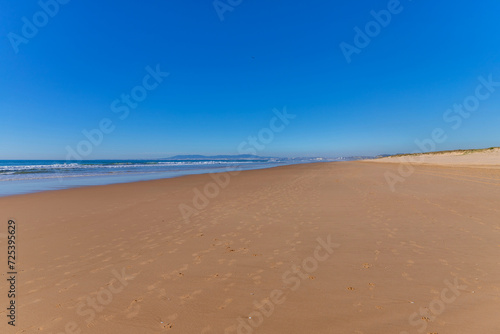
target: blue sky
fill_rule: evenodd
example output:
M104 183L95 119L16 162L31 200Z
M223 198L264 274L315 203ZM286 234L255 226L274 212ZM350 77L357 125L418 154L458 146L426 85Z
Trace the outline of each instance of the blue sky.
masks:
M447 109L475 94L481 76L500 83L500 2L492 0L478 2L402 0L387 25L372 33L369 43L351 56L348 64L340 47L342 41L354 46L355 26L365 32L366 24L375 20L370 11L381 12L396 4L389 1L308 1L220 0L219 5L232 8L219 16L212 1L191 0L82 2L73 0L61 5L53 17L38 13L43 10L38 1L0 2L0 117L0 159L65 159L69 148L77 150L79 144L87 139L82 132L98 128L103 119L110 119L113 131L104 134L82 158L89 159L116 158L156 158L179 154L237 154L239 145L269 126L275 108L297 116L261 148L259 155L292 156L330 156L408 152L420 150L414 141L429 139L434 128L442 128L447 139L435 144L437 150L460 148L499 146L500 104L500 87L496 87L455 130L443 117ZM148 66L155 69L158 64L161 71L170 73L123 119L110 108L113 102L142 84ZM33 24L35 18L40 26L34 36L26 35L26 20ZM54 0L41 1L54 11Z

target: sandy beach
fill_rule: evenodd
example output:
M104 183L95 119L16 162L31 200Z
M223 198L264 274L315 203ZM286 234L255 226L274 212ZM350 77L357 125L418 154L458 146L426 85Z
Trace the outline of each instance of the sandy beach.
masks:
M169 179L51 191L0 198L2 284L0 288L1 315L0 332L5 333L289 333L353 333L360 334L455 333L500 333L498 310L500 302L500 170L483 166L479 168L421 165L392 191L385 179L386 172L397 172L398 164L374 162L342 162L297 165L241 172L237 174L195 175ZM15 220L17 237L16 327L8 326L7 226L9 219Z

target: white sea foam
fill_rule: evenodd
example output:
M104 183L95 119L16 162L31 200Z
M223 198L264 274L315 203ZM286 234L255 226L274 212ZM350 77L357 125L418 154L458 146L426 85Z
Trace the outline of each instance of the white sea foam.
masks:
M195 166L200 165L204 166L209 165L224 165L247 164L256 163L253 161L161 161L157 162L135 163L134 162L112 163L68 163L60 164L61 163L50 164L14 165L0 166L0 171L16 171L39 170L56 170L79 169L96 169L101 168L105 169L142 168L168 166Z

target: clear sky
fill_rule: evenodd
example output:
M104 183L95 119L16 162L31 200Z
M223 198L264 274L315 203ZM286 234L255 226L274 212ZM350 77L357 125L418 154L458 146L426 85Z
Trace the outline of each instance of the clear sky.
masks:
M398 5L393 1L371 1L219 0L215 9L213 0L123 1L23 1L0 1L0 159L64 159L71 148L85 159L120 158L158 158L178 154L238 154L241 147L251 147L248 136L267 136L264 142L257 138L260 155L289 156L334 156L408 152L420 150L414 140L432 139L433 130L441 127L447 139L434 141L436 150L478 147L500 146L500 84L479 88L480 99L476 97L480 76L500 83L500 3L496 0L470 1L446 1L402 0ZM295 116L283 128L279 122L272 123L279 132L268 130L275 114L272 109L282 110ZM448 109L465 101L472 111L466 117ZM161 76L156 74L159 84L147 73L156 71L158 63ZM138 100L121 101L121 97L133 93ZM84 129L94 135L92 144L83 134ZM365 35L356 39L355 26ZM97 134L100 123L108 133ZM378 24L370 23L381 10Z

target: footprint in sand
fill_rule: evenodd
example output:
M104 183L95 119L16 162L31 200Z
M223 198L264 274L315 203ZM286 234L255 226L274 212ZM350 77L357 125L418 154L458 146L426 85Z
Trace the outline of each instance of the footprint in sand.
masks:
M140 311L141 307L141 306L138 304L142 302L143 298L137 298L130 303L126 310L127 313L126 316L129 319L134 317L138 315Z
M449 262L447 260L443 259L439 259L439 262L446 266L449 266Z
M144 261L139 264L141 265L145 265L153 262L154 260L155 259L151 259Z
M229 298L227 299L217 308L222 309L223 309L227 307L233 300L232 298Z
M411 281L414 279L412 278L411 278L409 274L405 272L404 272L400 275L402 275L402 278L403 276L406 280Z
M174 280L180 278L184 276L184 272L189 268L189 265L187 263L180 268L174 270L167 274L163 274L162 277L165 279L169 279Z
M60 289L58 292L61 293L72 288L73 287L77 286L79 284L75 283L65 288Z
M199 294L203 291L201 290L196 290L192 292L192 293L184 295L178 298L181 300L181 304L183 304L187 302L189 300L193 299Z
M160 323L161 328L166 329L164 330L169 330L173 328L173 323Z
M211 279L216 279L220 277L220 274L216 273L212 275L206 278L204 278L208 281L213 280Z
M257 272L253 274L249 274L250 278L253 280L254 284L258 285L262 283L262 276L260 275L258 275L264 271L262 270L258 270Z
M220 279L223 281L224 281L230 278L233 274L231 273L227 273Z
M283 262L281 261L277 261L279 262L276 262L271 265L270 264L270 268L278 268L282 266L283 264ZM271 259L273 258L269 259L269 260L273 260Z
M197 255L196 255L194 259L193 264L195 264L196 265L201 263L202 261L202 260L201 256Z
M101 319L104 319L106 321L110 321L114 319L116 317L113 315L105 315L101 317L103 318Z

